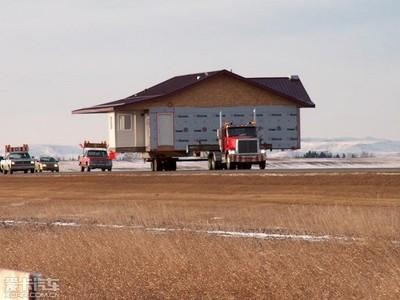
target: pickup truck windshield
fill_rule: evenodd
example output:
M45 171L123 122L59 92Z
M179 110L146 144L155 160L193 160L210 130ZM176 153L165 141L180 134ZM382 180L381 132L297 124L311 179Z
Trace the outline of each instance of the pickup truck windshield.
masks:
M56 162L56 159L51 157L41 157L40 160L40 162Z
M90 150L87 152L87 156L90 157L99 157L104 158L108 157L108 155L106 151L94 150Z
M10 153L9 155L9 159L30 159L30 157L29 153Z
M256 128L257 127L229 127L228 130L228 136L232 137L233 136L244 136L253 137L257 137Z

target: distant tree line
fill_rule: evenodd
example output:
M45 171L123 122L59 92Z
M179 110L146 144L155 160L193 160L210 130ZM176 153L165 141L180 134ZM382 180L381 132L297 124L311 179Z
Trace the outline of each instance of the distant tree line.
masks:
M322 152L314 151L308 151L301 157L304 158L344 158L362 158L373 157L375 156L371 153L363 152L361 154L351 153L344 153L338 154L340 153L334 154L333 153L326 151L320 151Z

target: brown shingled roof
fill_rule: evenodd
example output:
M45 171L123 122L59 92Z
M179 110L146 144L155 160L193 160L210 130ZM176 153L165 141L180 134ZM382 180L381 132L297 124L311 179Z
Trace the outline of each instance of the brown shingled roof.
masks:
M221 70L219 71L205 72L178 76L174 77L135 94L126 98L110 102L87 108L79 109L72 112L73 114L96 113L108 112L113 111L114 108L161 97L180 91L200 82L219 75L227 74L241 80L245 81L250 84L254 85L289 99L297 103L302 107L315 107L315 104L311 100L300 80L296 77L290 78L286 77L260 78L246 78L226 70Z

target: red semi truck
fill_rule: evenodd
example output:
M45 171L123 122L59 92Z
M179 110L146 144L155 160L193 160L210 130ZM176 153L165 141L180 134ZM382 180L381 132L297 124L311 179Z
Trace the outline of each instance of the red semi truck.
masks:
M225 123L217 131L217 135L219 143L219 151L210 151L208 154L208 165L210 170L231 169L251 169L253 164L258 165L260 169L265 169L266 165L266 150L270 148L270 145L264 144L261 145L259 137L257 135L257 129L255 121L254 121L244 125L234 125L231 123Z

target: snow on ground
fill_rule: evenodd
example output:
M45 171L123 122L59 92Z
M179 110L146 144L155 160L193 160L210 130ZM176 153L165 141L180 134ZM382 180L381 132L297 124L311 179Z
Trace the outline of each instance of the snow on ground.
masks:
M234 238L244 238L268 240L292 240L314 242L325 242L331 240L350 242L362 242L367 239L359 237L326 235L293 233L281 233L276 230L269 230L262 232L224 231L222 230L200 230L185 228L153 227L147 227L139 225L104 224L82 224L74 222L47 222L27 221L11 220L0 220L0 226L11 227L31 225L42 226L69 227L93 226L102 228L117 229L131 229L142 230L147 232L160 233L183 232L212 235L221 237ZM397 244L400 242L398 241L392 241L392 243Z
M316 169L339 169L372 168L400 168L400 156L396 156L392 157L388 156L382 157L358 158L352 158L338 159L334 158L326 159L315 158L311 159L299 158L271 158L267 159L266 170L303 169L307 169L311 170ZM150 171L150 163L145 162L142 160L137 160L133 161L113 161L113 171ZM178 162L177 166L179 170L207 170L207 161L202 161L196 162L190 161L188 162ZM62 161L60 164L60 172L76 172L80 171L77 161ZM253 166L254 170L259 167Z

